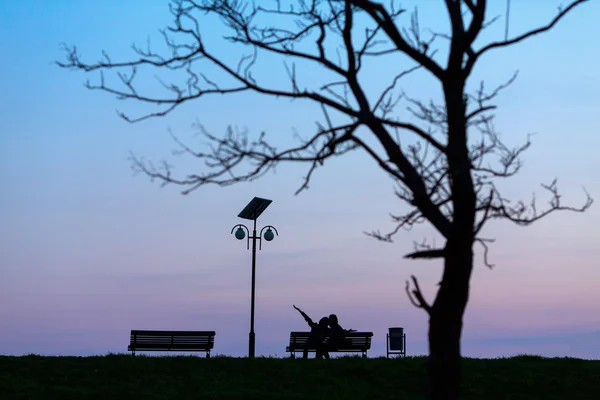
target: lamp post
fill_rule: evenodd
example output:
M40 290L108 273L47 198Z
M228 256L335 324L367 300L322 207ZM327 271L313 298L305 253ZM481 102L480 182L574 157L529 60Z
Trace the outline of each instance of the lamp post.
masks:
M250 240L252 240L252 266L251 289L251 313L250 322L249 345L249 358L254 358L255 354L255 341L254 322L255 300L255 279L256 257L256 242L258 239L259 245L259 251L262 247L262 237L267 241L272 241L278 233L275 227L270 225L264 226L260 231L260 233L257 237L256 226L256 220L270 204L272 200L254 197L242 211L237 216L241 218L253 221L253 225L252 236L247 226L242 224L238 224L233 227L231 232L239 240L243 240L247 236L247 248L250 249Z

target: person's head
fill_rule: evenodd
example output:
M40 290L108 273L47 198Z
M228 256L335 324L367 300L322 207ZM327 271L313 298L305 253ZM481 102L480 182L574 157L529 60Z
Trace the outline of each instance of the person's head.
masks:
M333 325L338 324L338 319L337 315L333 314L332 313L329 317L329 322Z
M328 317L324 317L322 318L321 318L318 324L321 328L325 328L328 327L329 323L330 322Z

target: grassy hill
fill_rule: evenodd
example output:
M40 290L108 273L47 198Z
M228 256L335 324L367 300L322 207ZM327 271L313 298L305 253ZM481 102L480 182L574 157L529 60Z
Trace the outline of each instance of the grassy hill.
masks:
M346 357L328 360L259 358L253 360L242 358L216 357L209 359L192 356L149 357L121 354L89 357L45 357L32 355L20 357L0 356L0 399L178 399L422 399L425 385L425 357L398 359ZM535 355L500 359L464 359L463 399L600 399L600 362L569 358L542 358Z

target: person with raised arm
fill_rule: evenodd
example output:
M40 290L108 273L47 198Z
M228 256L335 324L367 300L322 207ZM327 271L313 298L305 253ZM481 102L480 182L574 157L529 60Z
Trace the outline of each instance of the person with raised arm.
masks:
M297 310L303 316L305 320L311 328L311 344L314 344L317 349L315 358L322 358L329 359L329 355L325 348L324 342L325 336L328 336L330 332L329 325L329 317L324 317L319 320L319 323L315 323L309 316L300 309L294 305L293 306ZM303 357L308 359L308 351L304 349Z

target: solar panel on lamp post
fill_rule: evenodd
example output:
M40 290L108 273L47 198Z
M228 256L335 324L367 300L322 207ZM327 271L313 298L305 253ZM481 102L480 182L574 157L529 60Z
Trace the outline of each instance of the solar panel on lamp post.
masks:
M241 218L253 221L253 230L251 236L248 227L242 224L238 224L233 227L231 233L235 233L235 237L239 240L243 240L247 236L247 248L250 248L250 240L252 240L252 266L251 289L251 311L250 322L249 345L249 358L255 358L255 335L254 328L255 294L255 279L256 257L256 241L259 240L259 249L262 249L262 237L267 241L272 241L278 233L275 227L270 225L264 226L260 231L260 233L257 237L256 226L256 220L270 204L272 200L254 197L242 211L237 216ZM263 231L266 229L263 236Z

